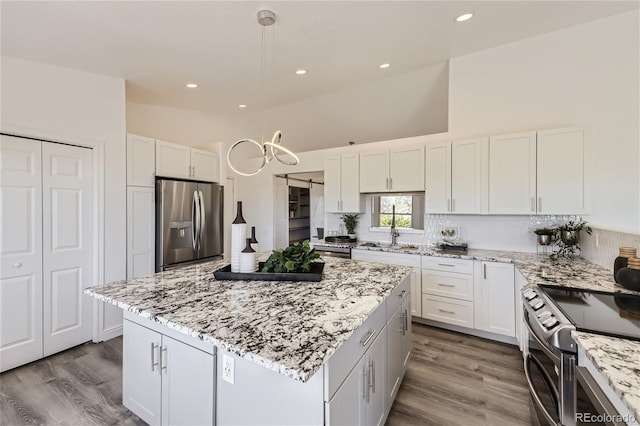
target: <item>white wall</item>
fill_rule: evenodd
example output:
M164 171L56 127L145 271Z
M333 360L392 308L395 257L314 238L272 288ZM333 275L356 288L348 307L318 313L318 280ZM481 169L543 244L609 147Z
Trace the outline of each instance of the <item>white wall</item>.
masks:
M577 125L590 126L592 152L588 178L591 188L591 215L586 219L593 224L618 229L636 231L640 229L640 194L636 187L640 183L639 160L640 156L639 61L639 12L636 10L450 60L449 132L452 136L487 135Z
M104 221L104 281L109 282L124 279L126 275L126 151L125 108L125 80L5 57L1 59L1 120L3 130L20 129L21 134L31 135L56 141L95 141L104 143L105 166ZM122 311L109 306L105 313L105 329L121 325Z

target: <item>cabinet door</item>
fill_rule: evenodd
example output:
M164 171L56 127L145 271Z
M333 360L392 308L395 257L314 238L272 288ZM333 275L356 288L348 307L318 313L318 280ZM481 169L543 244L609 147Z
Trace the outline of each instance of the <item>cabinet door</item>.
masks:
M536 202L536 132L528 132L510 135L492 136L489 142L489 213L494 214L535 214Z
M154 187L155 183L155 140L150 138L129 134L127 136L127 185L135 186Z
M350 373L331 399L325 406L326 412L325 418L328 425L350 426L365 425L365 420L364 403L366 380L366 368L365 357L363 356Z
M378 151L363 153L360 154L360 193L375 192L385 192L389 191L389 153L386 149L385 151Z
M367 377L366 384L367 388L365 400L365 424L378 426L384 424L386 409L386 370L387 366L386 351L387 347L386 332L385 328L378 336L365 355L367 372Z
M450 199L451 195L451 145L449 141L444 143L430 144L426 146L425 181L426 213L451 213Z
M524 309L521 294L523 288L528 285L528 281L520 271L515 270L514 296L515 310L515 333L521 352L525 353L528 349L528 332L527 327L524 321Z
M486 331L512 337L515 337L514 270L514 266L511 264L492 262L482 262L481 303L480 307L482 324L479 328Z
M402 369L401 378L403 377L406 370L410 359L412 348L412 334L411 311L411 306L412 298L407 296L403 302L400 308L403 314L402 316L404 321L404 330L402 336L401 354L402 364Z
M158 333L144 327L125 320L123 326L123 405L129 409L150 425L159 425L161 421L161 390L160 355L161 335Z
M329 156L325 158L324 167L324 199L325 211L328 212L335 213L340 212L340 204L341 196L340 192L341 188L341 158L338 154L334 156Z
M212 182L219 182L220 178L218 153L210 152L192 148L191 151L190 161L192 169L192 177L198 180Z
M346 154L341 156L341 180L341 195L340 212L355 213L363 212L363 206L361 202L361 197L359 187L360 178L359 169L359 154Z
M135 187L129 186L127 189L127 278L134 278L143 276L153 274L155 270L155 188Z
M425 184L424 169L425 156L423 145L418 147L412 147L392 149L389 155L389 191L424 191Z
M191 178L190 152L190 148L188 147L167 142L156 140L156 175L164 177L187 178Z
M387 330L387 405L391 406L399 389L401 380L403 360L402 357L402 346L404 326L404 318L402 305L400 305L389 321L386 328Z
M411 316L421 317L422 315L421 303L422 285L422 272L420 268L415 268L412 270L411 281Z
M94 284L93 265L93 154L91 149L52 143L42 143L43 205L43 303L44 355L46 356L91 340L92 332L92 299L84 294L84 290Z
M162 425L214 425L215 377L215 356L163 335L161 355L162 387Z
M42 312L42 191L41 168L41 142L18 138L0 134L0 222L2 230L0 236L0 372L43 357Z
M538 199L537 212L544 214L576 214L585 212L585 130L580 128L569 128L543 131L537 132L537 193Z
M486 212L488 189L488 138L477 138L452 142L451 155L451 212L461 214L474 214Z

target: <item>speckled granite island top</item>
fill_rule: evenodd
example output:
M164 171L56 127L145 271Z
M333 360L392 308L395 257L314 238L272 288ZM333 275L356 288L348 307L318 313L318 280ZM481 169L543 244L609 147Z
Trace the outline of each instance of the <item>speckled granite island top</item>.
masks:
M152 276L112 283L87 289L86 294L236 354L241 357L300 381L306 382L369 315L411 271L410 267L378 264L326 257L323 279L319 282L239 281L216 281L212 272L226 264L221 260L159 273Z
M636 420L640 422L640 342L582 332L574 331L571 335L577 343L585 352L587 357L608 382L610 386L634 416Z

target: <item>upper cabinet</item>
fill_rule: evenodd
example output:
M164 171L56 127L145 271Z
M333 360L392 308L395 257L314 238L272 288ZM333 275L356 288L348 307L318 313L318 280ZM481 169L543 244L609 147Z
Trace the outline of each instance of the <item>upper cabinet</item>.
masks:
M586 209L585 200L585 170L586 132L584 128L565 128L563 129L537 131L537 214L576 214L585 213Z
M154 187L155 181L155 139L129 134L127 136L127 185L131 186Z
M325 168L324 172L325 180L324 184L325 204L325 211L336 213L359 213L365 211L360 194L359 185L359 156L356 152L351 154L334 155L328 156L325 160Z
M470 139L430 144L426 146L426 212L433 214L449 213L468 214L487 213L488 175L488 138L475 138Z
M424 191L424 146L414 146L387 150L364 152L360 154L360 180L359 193L392 192Z
M215 182L219 181L219 161L216 153L201 150L167 142L156 140L156 175L164 177L168 177L190 179Z
M536 214L536 131L508 135L492 136L489 142L489 213L494 214Z

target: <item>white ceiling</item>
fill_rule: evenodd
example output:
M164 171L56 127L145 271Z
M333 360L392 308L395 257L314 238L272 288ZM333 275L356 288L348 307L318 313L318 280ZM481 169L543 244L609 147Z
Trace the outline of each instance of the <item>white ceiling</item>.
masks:
M451 58L639 7L637 1L495 1L259 1L170 1L166 2L146 1L5 1L1 2L1 47L3 55L124 78L127 82L127 101L225 114L241 114L237 104L248 104L247 111L256 111L260 105L260 51L261 29L256 20L256 11L267 8L277 13L273 47L268 49L267 59L275 58L275 64L266 79L265 106L275 107L444 62ZM454 16L472 10L476 17L465 23L453 23ZM293 74L300 67L310 71L304 77ZM199 89L185 89L186 82L197 82ZM380 70L377 65L386 62L393 64L387 70Z

